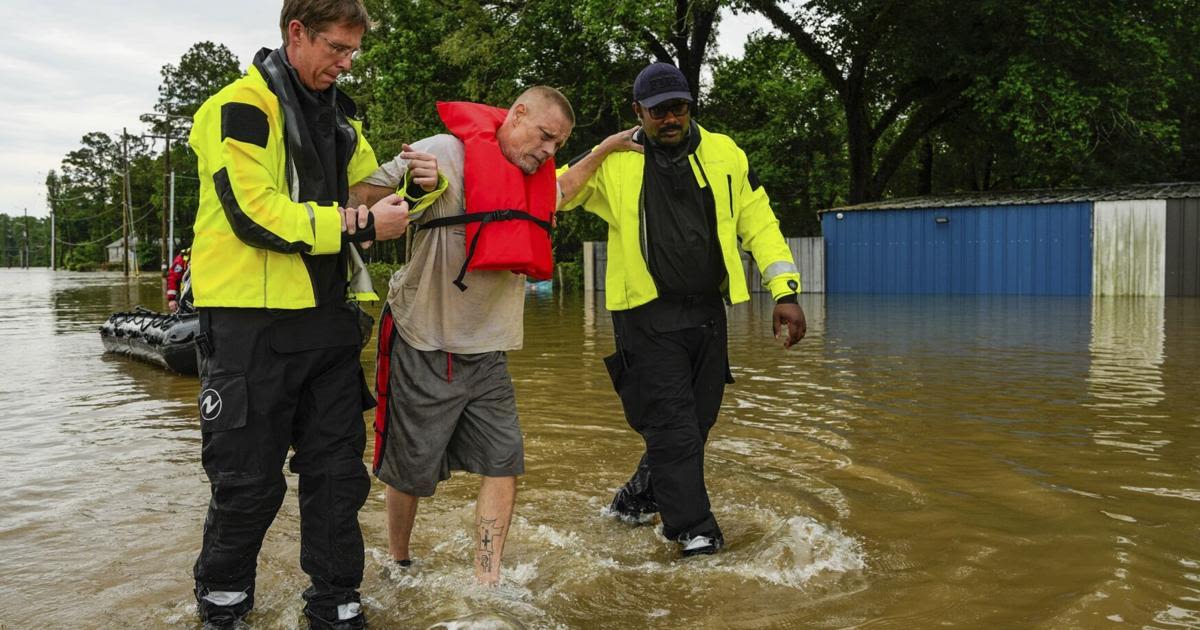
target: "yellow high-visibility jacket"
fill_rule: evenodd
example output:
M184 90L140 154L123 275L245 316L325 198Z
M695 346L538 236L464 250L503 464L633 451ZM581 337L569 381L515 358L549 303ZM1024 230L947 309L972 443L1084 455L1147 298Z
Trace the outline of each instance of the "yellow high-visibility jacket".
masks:
M698 147L689 157L693 173L700 187L712 195L715 202L717 235L728 278L727 302L734 304L750 299L737 243L754 257L766 287L775 299L800 291L800 276L763 187L751 175L745 154L728 136L709 132L696 124L701 137ZM648 237L642 221L641 193L643 184L644 154L635 151L611 152L592 177L563 208L568 209L580 206L605 220L609 227L605 286L607 307L610 311L634 308L658 298L658 291L647 265Z
M321 204L294 198L296 171L290 173L281 103L256 66L250 66L246 74L206 101L195 115L189 142L197 156L201 190L192 249L192 283L196 306L298 309L316 306L313 281L300 253L313 255L336 254L343 248L341 220L336 203ZM351 187L378 168L374 152L362 133L361 121L346 117L356 136L347 167L347 180ZM348 299L378 300L370 286L351 287ZM421 205L429 204L439 195L426 195Z

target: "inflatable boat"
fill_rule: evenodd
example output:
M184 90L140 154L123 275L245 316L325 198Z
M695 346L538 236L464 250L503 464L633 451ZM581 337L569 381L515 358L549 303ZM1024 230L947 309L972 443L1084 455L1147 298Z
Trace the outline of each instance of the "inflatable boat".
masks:
M198 364L196 338L199 331L198 313L163 314L139 306L133 311L112 314L100 329L100 333L106 353L120 354L163 367L181 374L198 375Z

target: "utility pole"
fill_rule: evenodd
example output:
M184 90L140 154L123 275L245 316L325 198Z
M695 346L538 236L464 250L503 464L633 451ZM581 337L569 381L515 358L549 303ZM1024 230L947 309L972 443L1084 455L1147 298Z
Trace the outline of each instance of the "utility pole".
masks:
M23 232L23 248L22 269L29 269L30 257L29 247L28 224L28 213L27 208L24 209Z
M122 142L122 152L124 164L123 199L122 216L123 248L123 271L125 276L129 275L129 199L129 169L127 140L128 141L127 129L123 127Z
M161 272L164 277L172 261L167 257L168 253L167 236L168 231L167 222L167 215L171 204L169 198L163 198L163 212L161 213L160 246ZM166 137L164 173L164 188L170 188L173 182L173 173L171 169L171 132L169 128Z
M164 194L163 209L161 216L160 234L162 241L160 248L160 255L162 259L161 271L165 277L174 257L174 174L171 164L171 140L178 140L182 141L187 138L173 137L175 119L191 120L190 116L165 113L143 113L140 118L144 122L150 122L151 118L164 119L166 128L165 135L143 134L142 138L163 138L166 143L164 162L164 193L169 187L170 195ZM170 225L168 225L168 213L170 217Z
M129 223L129 232L132 236L134 243L132 244L136 247L139 239L136 230L136 220L133 213L132 202L131 177L128 170L128 161L127 163L125 184ZM140 267L138 264L137 251L127 251L127 255L131 257L129 264L135 277L140 277Z
M169 240L168 259L167 266L171 265L174 260L174 238L175 216L175 173L171 171L169 177L169 186L170 190L169 197L169 213L170 217L169 226Z
M57 268L56 261L56 219L53 206L51 203L50 212L51 229L50 236L50 256L51 270L55 272Z

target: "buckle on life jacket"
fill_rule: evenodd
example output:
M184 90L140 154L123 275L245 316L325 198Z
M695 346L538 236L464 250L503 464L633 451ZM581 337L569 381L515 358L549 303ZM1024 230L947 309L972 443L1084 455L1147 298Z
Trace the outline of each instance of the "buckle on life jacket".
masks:
M463 225L470 223L480 223L480 229L476 231L472 239L467 245L467 254L458 276L453 280L453 284L461 291L465 291L467 287L464 282L465 275L477 248L484 226L497 221L528 220L549 233L552 228L551 222L540 219L522 210L508 208L494 210L489 212L469 213L445 217L433 218L417 226L417 231L450 226Z

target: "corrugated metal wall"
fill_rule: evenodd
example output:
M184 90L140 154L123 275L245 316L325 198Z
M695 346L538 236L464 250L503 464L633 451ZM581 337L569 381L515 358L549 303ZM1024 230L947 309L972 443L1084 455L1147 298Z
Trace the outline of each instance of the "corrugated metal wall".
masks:
M1091 203L863 211L830 212L821 215L826 247L826 290L831 293L897 293L1087 295L1091 290Z
M1166 200L1125 200L1094 203L1093 215L1094 244L1093 249L1093 278L1092 295L1097 296L1162 296L1165 287L1167 222L1166 217Z
M825 293L824 246L824 239L820 237L796 237L786 239L796 265L801 275L802 293ZM744 273L747 279L747 285L751 293L766 292L757 266L749 255L743 252L742 257Z
M1170 296L1200 296L1200 199L1178 199L1166 201L1166 222L1165 295Z
M808 238L786 238L787 242L800 273L802 281L802 293L825 293L825 243L822 237L810 237ZM607 242L588 242L584 244L584 256L591 255L591 263L585 261L585 289L594 285L594 291L604 291L607 266ZM761 284L761 276L749 256L743 253L742 260L748 287L752 293L765 291ZM590 269L594 284L589 286L587 275Z

